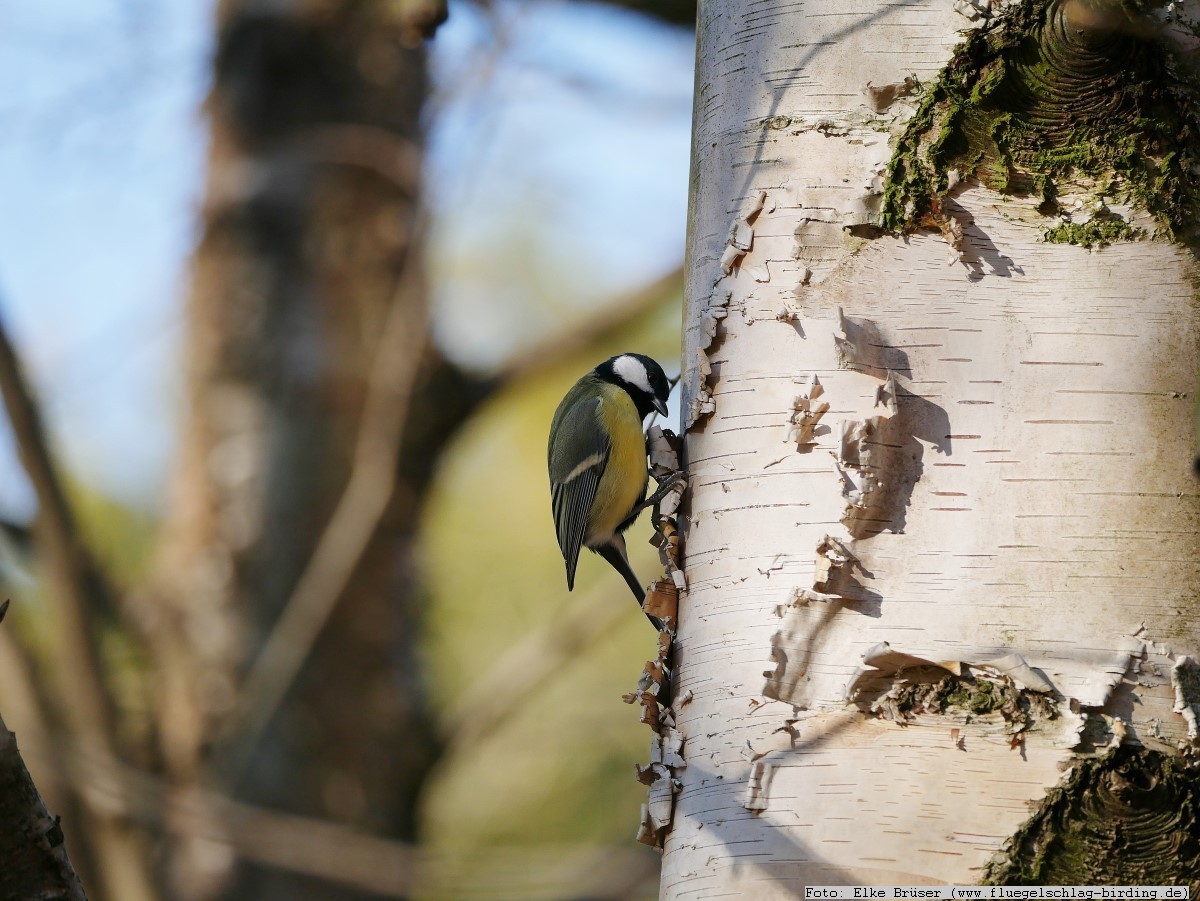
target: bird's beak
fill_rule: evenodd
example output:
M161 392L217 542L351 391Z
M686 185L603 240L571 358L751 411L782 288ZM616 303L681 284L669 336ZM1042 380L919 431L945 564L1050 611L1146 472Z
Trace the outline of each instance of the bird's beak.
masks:
M668 410L666 402L656 397L654 399L654 407L661 416L666 417L668 414Z

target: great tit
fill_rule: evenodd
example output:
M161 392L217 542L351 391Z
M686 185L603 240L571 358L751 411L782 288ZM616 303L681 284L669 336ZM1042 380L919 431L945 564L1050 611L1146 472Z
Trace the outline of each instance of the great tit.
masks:
M643 508L659 499L668 484L647 501L647 451L642 426L643 418L654 410L665 416L670 385L659 363L641 354L626 353L610 358L579 379L560 402L552 420L548 445L548 460L553 516L560 548L565 561L568 589L572 590L580 548L586 547L602 556L625 580L641 607L646 593L628 562L623 534ZM647 614L657 629L662 625Z

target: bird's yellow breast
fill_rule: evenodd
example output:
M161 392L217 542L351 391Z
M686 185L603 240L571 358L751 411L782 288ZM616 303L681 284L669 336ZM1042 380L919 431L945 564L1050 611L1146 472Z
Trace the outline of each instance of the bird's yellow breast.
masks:
M646 452L641 419L633 402L627 392L613 385L606 384L602 387L600 413L612 442L609 459L598 486L589 519L585 544L592 545L596 539L611 536L635 505L643 499L647 482Z

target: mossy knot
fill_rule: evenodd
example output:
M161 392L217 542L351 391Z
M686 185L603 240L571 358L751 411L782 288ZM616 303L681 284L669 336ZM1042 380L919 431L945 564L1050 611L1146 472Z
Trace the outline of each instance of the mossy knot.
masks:
M1168 237L1190 242L1200 217L1200 123L1197 86L1178 64L1154 27L1117 0L1024 0L970 35L932 86L895 146L885 190L881 224L893 233L942 225L941 199L950 188L951 170L1004 194L1035 197L1043 214L1056 214L1058 191L1068 183L1104 198L1133 203L1154 214Z
M1049 792L1034 816L1013 837L1005 855L992 861L985 874L984 885L1130 885L1189 885L1194 897L1200 886L1200 775L1194 762L1152 751L1122 747L1106 755L1078 763L1064 783Z

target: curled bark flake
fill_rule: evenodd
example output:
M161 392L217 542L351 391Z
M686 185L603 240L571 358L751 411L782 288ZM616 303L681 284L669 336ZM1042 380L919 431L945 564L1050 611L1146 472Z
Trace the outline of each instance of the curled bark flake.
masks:
M909 75L899 82L876 86L868 82L864 89L867 100L867 104L873 112L880 114L885 112L899 99L910 95L920 88L919 82L915 76Z
M784 439L787 442L795 442L799 451L810 451L816 443L814 432L822 417L831 407L827 401L818 400L825 390L814 373L809 379L803 391L793 401L787 432Z
M759 191L754 197L748 210L740 217L731 223L729 234L720 262L723 273L728 276L743 257L752 247L754 231L753 224L767 202L767 192Z
M728 306L733 295L729 290L713 292L701 317L701 328L706 339L703 346L696 348L696 358L698 377L698 390L688 406L685 426L688 430L697 422L715 411L712 388L708 380L712 373L708 352L716 342L719 323L728 315Z
M681 785L676 776L676 771L687 766L683 755L684 737L682 733L665 725L652 740L650 762L647 766L636 765L637 780L649 788L647 803L642 805L637 841L661 848L665 835L673 820L674 801Z
M1175 693L1174 711L1180 714L1186 721L1189 741L1195 744L1200 742L1200 665L1191 656L1179 656L1172 671L1172 682Z
M896 399L896 388L891 372L877 390L876 406L881 412L862 420L843 421L837 465L842 478L843 495L847 501L842 521L854 538L875 534L889 526L894 518L892 512L893 492L889 491L884 475L898 470L897 453L904 443Z

